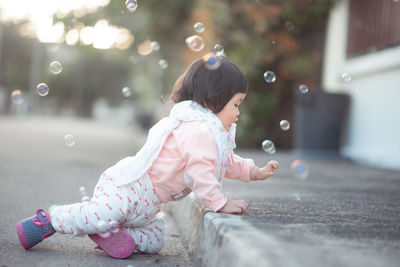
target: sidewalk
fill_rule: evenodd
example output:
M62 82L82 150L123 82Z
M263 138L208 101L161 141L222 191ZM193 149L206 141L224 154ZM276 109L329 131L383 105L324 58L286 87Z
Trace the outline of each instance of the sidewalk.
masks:
M81 198L78 188L83 185L90 193L97 182L99 176L104 169L114 164L124 156L132 155L144 142L146 136L136 126L124 127L99 123L84 119L47 118L9 117L0 117L0 213L0 266L16 267L25 266L102 266L125 267L129 265L144 267L149 266L192 266L175 225L172 220L167 223L164 248L157 254L153 255L143 254L133 254L127 259L115 259L110 257L102 251L93 249L96 244L87 237L76 237L69 235L56 234L36 246L32 250L25 251L19 242L15 227L17 222L22 219L33 215L38 208L46 209L53 204L67 204L79 202ZM69 147L64 144L64 134L73 134L75 141L75 146Z
M382 170L358 165L339 159L308 159L310 174L305 180L296 179L290 169L290 163L298 157L290 153L278 153L272 157L266 153L250 151L235 152L241 156L253 158L259 167L273 158L280 162L280 168L276 175L268 180L245 184L235 181L224 180L223 190L228 197L247 201L249 205L246 215L228 215L210 212L196 202L193 196L166 206L175 218L187 244L195 266L342 266L400 266L400 172Z

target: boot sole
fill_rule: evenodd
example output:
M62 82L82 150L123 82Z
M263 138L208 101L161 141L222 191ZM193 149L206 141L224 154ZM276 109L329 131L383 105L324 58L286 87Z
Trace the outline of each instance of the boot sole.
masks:
M96 234L88 235L90 239L94 241L101 249L109 255L114 258L126 258L130 256L133 252L135 248L135 242L133 238L126 232L121 230L116 233L112 233L111 237L103 238Z
M20 242L26 251L27 250L31 248L31 247L25 236L24 229L23 231L22 223L23 221L18 222L16 229L19 239Z

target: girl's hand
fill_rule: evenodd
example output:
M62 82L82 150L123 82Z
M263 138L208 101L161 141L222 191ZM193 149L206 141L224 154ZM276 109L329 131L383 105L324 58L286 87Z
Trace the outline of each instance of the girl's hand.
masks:
M218 212L228 214L241 214L245 213L246 210L248 205L247 204L245 201L241 200L229 200L229 198L227 202L220 210L219 208Z
M274 175L274 170L276 170L279 168L279 164L277 161L273 160L269 162L268 163L265 167L261 168L255 167L251 170L250 175L250 180L254 181L257 180L264 180Z

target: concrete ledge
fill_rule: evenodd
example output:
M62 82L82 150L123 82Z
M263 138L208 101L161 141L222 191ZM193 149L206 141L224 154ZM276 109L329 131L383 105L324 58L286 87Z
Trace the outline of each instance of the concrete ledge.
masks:
M242 220L240 215L230 215L211 212L211 211L197 202L194 197L190 195L186 199L176 202L168 203L167 209L176 221L179 229L183 236L183 239L188 248L188 251L194 266L277 266L275 259L279 258L279 266L298 266L289 262L292 260L284 256L285 252L278 246L278 242L269 236Z

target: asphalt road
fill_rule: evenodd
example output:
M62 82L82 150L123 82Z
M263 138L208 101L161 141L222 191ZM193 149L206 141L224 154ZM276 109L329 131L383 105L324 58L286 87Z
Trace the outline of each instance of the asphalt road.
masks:
M223 190L227 196L236 199L244 199L249 205L247 212L240 218L278 242L280 247L265 247L261 249L273 256L275 250L279 250L284 257L270 257L273 266L284 266L283 262L291 262L291 266L400 266L400 172L368 167L338 158L311 157L307 158L291 153L283 153L279 151L274 155L252 151L236 151L239 155L255 159L257 165L261 166L272 159L277 159L280 163L280 168L274 176L265 181L252 182L244 185L235 181L225 180ZM299 158L306 160L308 166L309 174L306 179L299 179L293 172L290 167L292 161Z
M33 215L37 208L48 209L51 204L65 204L79 202L81 197L78 188L83 185L90 191L94 187L101 172L122 158L135 153L145 140L145 135L138 129L132 127L110 126L83 120L22 118L0 117L0 208L1 212L0 221L0 266L125 266L129 265L138 266L191 266L186 250L181 242L181 238L172 220L168 224L165 247L158 255L135 254L125 260L112 259L102 251L92 249L95 245L88 237L75 237L68 235L55 234L29 251L25 251L19 242L15 229L16 224L19 220ZM65 145L63 137L67 134L73 134L75 144L70 147Z

